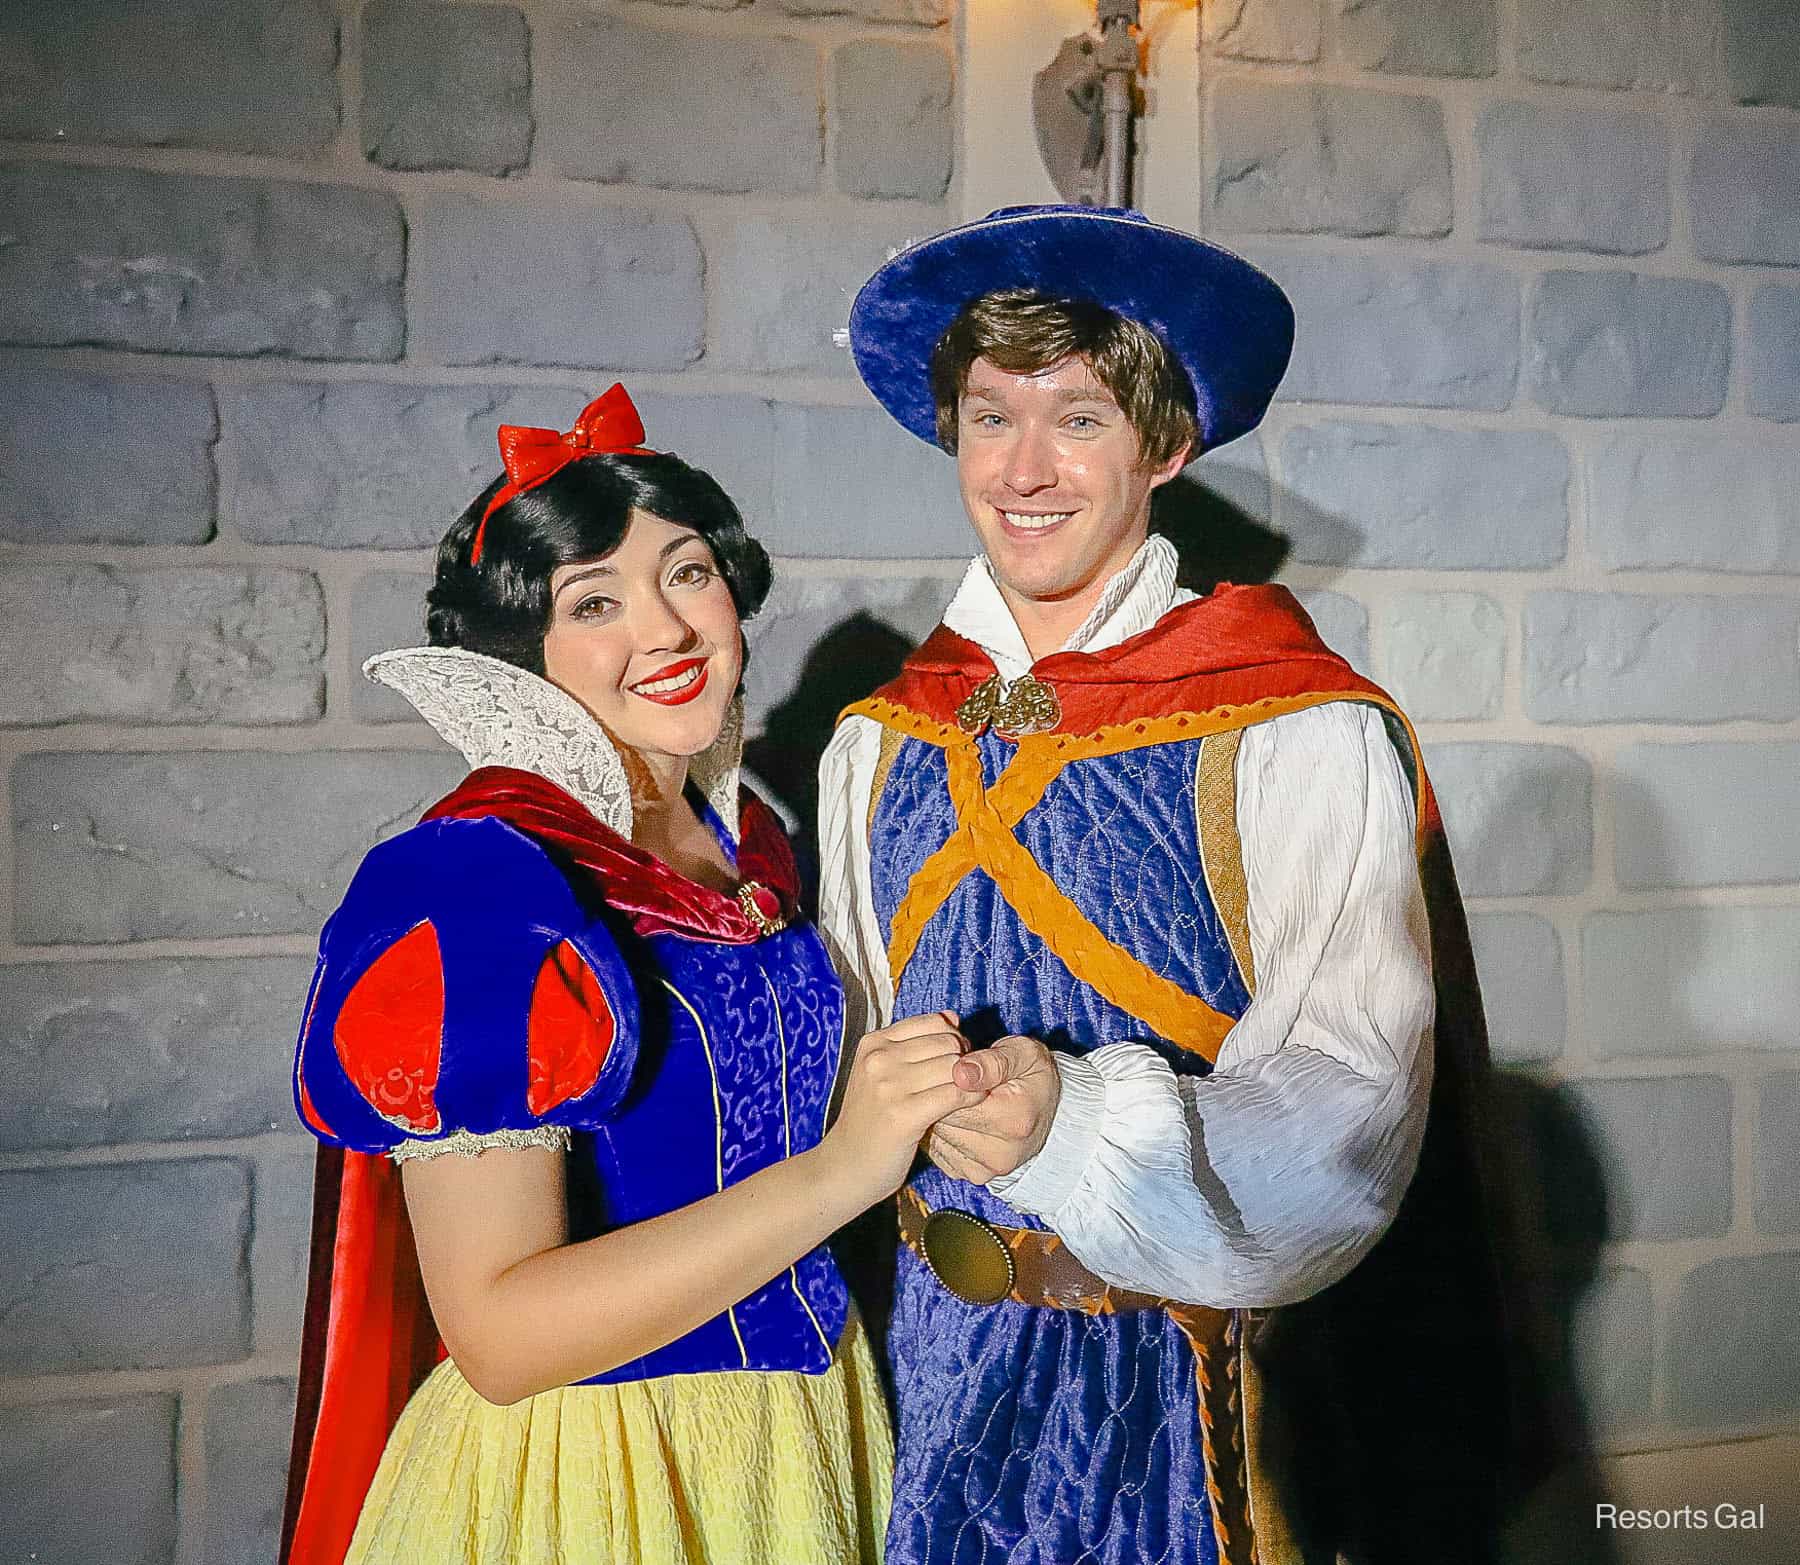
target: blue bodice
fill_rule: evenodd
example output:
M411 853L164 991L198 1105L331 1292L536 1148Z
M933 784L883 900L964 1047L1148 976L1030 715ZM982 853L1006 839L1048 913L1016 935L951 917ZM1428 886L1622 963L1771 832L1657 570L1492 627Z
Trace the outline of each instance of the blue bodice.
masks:
M645 1220L695 1202L820 1140L841 1042L842 993L816 932L803 922L743 946L667 932L644 938L561 869L534 839L495 819L443 819L421 824L371 851L325 930L295 1072L302 1117L322 1140L376 1154L405 1142L556 1124L570 1129L571 1237ZM825 1371L847 1316L848 1290L823 1246L722 1313L646 1356L594 1378L604 1384L681 1373L739 1370ZM573 1053L561 1046L571 1014L601 1045ZM405 945L406 963L383 965Z
M1214 1559L1191 1347L1160 1309L1099 1316L1012 1304L969 1306L943 1290L912 1252L902 1250L890 1342L899 1415L897 1472L887 1558L894 1565L1114 1565ZM1183 740L1070 763L1017 825L1016 837L1095 928L1147 967L1230 1017L1242 1015L1250 998L1203 870L1195 799L1200 740ZM1205 1073L1205 1059L1166 1040L1073 974L1023 922L986 871L973 869L932 913L896 986L895 1016L951 1008L984 1038L1020 1032L1072 1053L1127 1039L1150 1044L1180 1073ZM900 742L873 817L870 839L874 907L887 937L915 873L957 828L942 749L918 739ZM1044 1227L996 1196L928 1167L913 1182L929 1207L959 1207L1006 1226ZM1013 745L990 733L977 742L988 787L1013 755Z
M634 964L642 1022L639 1068L625 1101L591 1136L606 1227L623 1226L693 1203L820 1141L841 1042L843 997L818 935L810 925L797 925L749 946L722 945L665 933L643 942ZM848 1292L827 1250L821 1245L776 1279L681 1339L597 1379L603 1383L704 1369L826 1369L847 1314Z

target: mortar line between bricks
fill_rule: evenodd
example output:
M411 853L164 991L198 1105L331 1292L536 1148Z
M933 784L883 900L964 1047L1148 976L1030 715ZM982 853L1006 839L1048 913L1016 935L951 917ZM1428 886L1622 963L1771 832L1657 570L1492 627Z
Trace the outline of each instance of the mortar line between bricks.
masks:
M264 1379L293 1379L296 1365L288 1353L262 1355L228 1363L153 1370L100 1368L84 1371L61 1371L44 1374L0 1376L0 1406L16 1408L65 1401L95 1402L146 1395L181 1395L192 1388L208 1391Z
M1325 258L1483 266L1527 282L1547 271L1628 272L1654 279L1724 283L1744 272L1763 272L1792 279L1794 268L1685 259L1669 255L1667 248L1639 254L1604 252L1573 247L1528 247L1512 242L1491 241L1456 231L1437 237L1394 234L1352 234L1326 230L1273 230L1218 227L1209 237L1233 251L1256 251L1256 258L1279 251Z
M355 0L339 0L339 54L336 71L340 108L340 121L336 138L336 150L340 159L349 165L372 166L362 153L362 120L363 98L362 62L365 43L363 21L366 5Z
M205 1546L206 1457L205 1444L205 1391L183 1386L177 1400L176 1500L176 1557L180 1565L202 1565Z
M710 212L742 218L746 214L830 216L836 214L890 217L902 222L915 215L917 232L931 231L949 222L943 203L908 198L858 197L835 191L822 181L811 190L738 192L608 182L574 177L534 167L506 177L459 170L393 170L362 160L346 164L333 161L285 159L273 155L221 152L208 149L0 140L0 159L17 166L35 164L156 175L324 186L390 195L404 207L405 198L447 193L482 197L499 206L552 196L567 203L567 210L602 211L612 208L652 209L662 215L688 216Z
M1466 100L1460 95L1445 95L1441 100L1447 149L1450 160L1452 233L1474 232L1479 220L1480 158L1475 132L1482 110L1481 103Z
M11 951L17 927L16 916L17 890L17 850L11 785L14 757L0 735L0 821L5 828L0 834L0 953Z
M830 580L849 575L878 579L924 576L941 578L953 587L969 563L967 556L861 560L835 556L798 556L776 555L772 559L778 577L786 575L796 580ZM971 534L971 549L975 541Z
M1607 1241L1608 1258L1615 1262L1669 1277L1675 1283L1697 1266L1720 1259L1743 1260L1770 1254L1787 1253L1800 1249L1794 1242L1753 1244L1740 1242L1733 1234L1713 1239L1674 1239L1670 1240L1626 1239Z
M1692 162L1698 147L1702 126L1702 112L1697 105L1691 103L1668 106L1666 123L1669 147L1670 231L1665 253L1697 271L1710 265L1697 254L1694 241L1692 218Z
M830 16L791 15L750 6L731 11L671 9L668 0L653 0L648 4L619 0L588 0L588 9L573 13L540 0L516 0L528 19L565 17L612 18L653 30L746 39L783 38L843 42L866 38L892 42L942 40L951 33L952 23L884 22L852 15ZM457 3L479 3L483 0L453 0Z
M367 385L414 389L565 389L574 399L591 393L595 379L624 376L633 392L672 397L743 397L796 407L851 408L877 413L878 406L855 377L846 352L844 374L738 370L695 366L687 369L612 371L603 367L547 366L507 363L462 365L433 363L418 359L352 361L208 354L167 354L124 347L0 344L0 363L15 368L46 368L71 374L207 382L217 390L274 385Z
M1749 408L1753 355L1756 338L1751 321L1751 301L1759 285L1740 279L1731 287L1731 339L1732 369L1727 386L1725 413L1754 417Z
M818 115L820 161L819 166L820 189L824 192L843 193L838 166L838 144L839 114L835 91L834 48L821 45L814 50L814 100ZM952 165L956 162L953 142Z
M431 390L508 388L565 390L577 397L612 371L508 364L452 365L416 361L335 361L216 355L170 355L121 347L0 345L0 362L101 376L199 381L224 391L238 386L297 385L362 385ZM1730 408L1712 417L1641 416L1590 417L1553 413L1520 397L1506 410L1282 399L1277 401L1264 425L1265 437L1287 425L1323 417L1405 427L1573 432L1641 433L1648 437L1702 431L1747 436L1783 448L1791 438L1792 423ZM747 397L784 407L877 410L854 376L827 376L693 368L686 371L626 371L634 392L684 398ZM1793 268L1727 268L1729 283L1752 289L1765 283L1794 287L1798 278ZM131 548L199 549L210 545L135 545ZM28 546L10 542L2 550Z
M1604 1454L1610 1457L1645 1456L1667 1454L1671 1452L1698 1452L1771 1442L1795 1444L1800 1438L1791 1427L1756 1432L1715 1434L1703 1431L1679 1431L1689 1437L1674 1443L1646 1443L1647 1437L1634 1432L1622 1445L1606 1447Z
M1509 86L1517 85L1523 79L1519 62L1521 20L1517 13L1517 0L1495 0L1495 79Z
M1573 576L1595 575L1598 571L1589 546L1592 493L1590 482L1594 437L1593 432L1585 428L1572 428L1562 435L1568 458L1568 479L1567 506L1569 522L1563 566ZM1528 342L1521 351L1529 352Z
M326 641L324 664L325 688L324 722L355 721L354 707L355 691L361 680L360 670L356 667L353 649L355 626L353 607L355 589L366 573L345 562L333 561L319 572L325 597Z
M1800 1055L1792 1050L1756 1050L1736 1048L1677 1054L1638 1055L1617 1053L1581 1056L1578 1069L1555 1072L1562 1080L1574 1082L1651 1080L1702 1075L1719 1077L1733 1083L1753 1081L1760 1074L1785 1063L1800 1064ZM1735 1236L1749 1243L1757 1237L1748 1228ZM1541 1062L1546 1067L1555 1067L1559 1060ZM1716 1236L1721 1240L1736 1232L1735 1228L1726 1235ZM1640 1241L1666 1243L1672 1241Z
M1480 108L1491 102L1517 102L1540 108L1568 108L1583 112L1634 112L1651 118L1691 108L1700 116L1755 119L1779 126L1800 125L1800 109L1778 104L1744 104L1726 96L1652 86L1613 87L1587 83L1553 83L1532 78L1497 47L1497 70L1488 76L1455 76L1382 70L1333 59L1325 47L1316 61L1262 60L1227 54L1209 47L1202 52L1214 71L1208 81L1241 79L1267 85L1345 87L1398 96L1470 99Z
M1767 1237L1758 1233L1754 1221L1755 1191L1755 1152L1759 1129L1757 1122L1760 1105L1759 1083L1764 1073L1751 1061L1732 1061L1736 1068L1731 1074L1731 1184L1733 1208L1732 1237L1748 1242L1766 1241Z
M79 1147L24 1148L0 1151L0 1173L27 1172L96 1167L108 1167L218 1159L253 1164L266 1153L310 1143L308 1138L297 1127L294 1131L272 1130L242 1137L164 1141L108 1143ZM299 1004L296 1000L295 1019L297 1027Z
M100 962L208 961L265 958L314 958L317 950L317 937L299 934L189 939L157 939L93 945L66 943L36 945L12 940L8 923L9 938L0 945L0 969L32 965L89 964Z
M0 737L0 765L29 754L83 754L99 752L153 756L181 753L309 755L323 751L364 752L449 753L449 747L423 723L356 724L342 717L262 728L223 724L204 728L194 725L139 725L78 721L44 725L41 729L8 728Z

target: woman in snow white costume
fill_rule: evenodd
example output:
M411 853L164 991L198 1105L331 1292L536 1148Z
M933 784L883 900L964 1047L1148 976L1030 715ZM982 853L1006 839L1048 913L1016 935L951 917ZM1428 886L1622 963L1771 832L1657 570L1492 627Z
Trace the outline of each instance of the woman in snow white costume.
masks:
M879 1558L892 1452L871 1356L824 1239L900 1184L930 1123L981 1096L951 1084L962 1040L943 1014L907 1019L862 1040L828 1132L843 998L817 934L797 916L794 862L771 810L739 786L741 622L763 602L769 562L716 482L672 456L649 451L631 400L615 386L566 432L502 427L504 472L442 540L427 619L432 646L381 654L366 671L406 696L476 769L416 826L370 851L325 930L296 1060L300 1117L322 1143L305 1352L283 1556L297 1565L354 1562L850 1562Z

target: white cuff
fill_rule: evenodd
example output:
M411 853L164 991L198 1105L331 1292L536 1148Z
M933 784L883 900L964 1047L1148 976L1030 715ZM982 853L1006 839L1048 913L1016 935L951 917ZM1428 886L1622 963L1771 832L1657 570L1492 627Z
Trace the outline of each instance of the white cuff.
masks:
M1038 1153L1014 1171L989 1181L988 1188L1015 1208L1047 1220L1068 1199L1082 1179L1099 1138L1105 1110L1106 1080L1101 1071L1085 1057L1054 1051L1053 1056L1060 1080L1060 1097L1046 1142Z

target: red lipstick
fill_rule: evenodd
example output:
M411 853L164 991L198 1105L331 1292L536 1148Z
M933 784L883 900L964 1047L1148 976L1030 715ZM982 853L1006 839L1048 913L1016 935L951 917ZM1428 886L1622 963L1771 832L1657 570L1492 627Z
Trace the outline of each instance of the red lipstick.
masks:
M689 658L672 664L630 687L632 693L646 700L667 706L683 705L698 697L706 687L708 675L706 658ZM644 690L643 686L685 676L694 671L698 673L691 683L666 691L654 692Z

